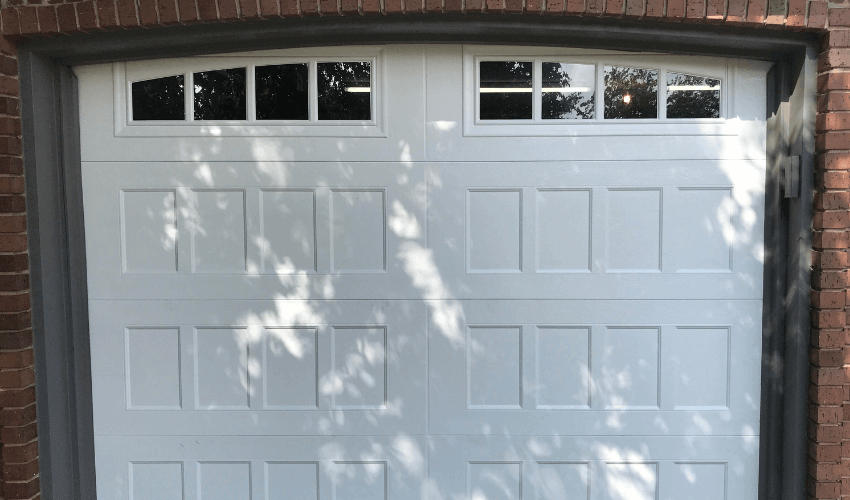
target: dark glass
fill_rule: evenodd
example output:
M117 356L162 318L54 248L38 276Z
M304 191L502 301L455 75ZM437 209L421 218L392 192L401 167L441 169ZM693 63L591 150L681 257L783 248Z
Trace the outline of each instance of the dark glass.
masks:
M720 118L720 80L683 74L667 73L667 118Z
M258 120L308 120L308 64L294 64L259 66L255 68L256 92L256 111Z
M134 121L149 120L185 120L184 89L184 79L182 75L173 76L136 82L132 82L132 113Z
M218 70L194 73L193 77L194 83L194 120L246 120L246 68L234 68L232 69Z
M532 62L485 61L480 63L479 70L480 83L479 96L479 115L481 120L516 119L532 119Z
M542 119L590 119L594 117L595 103L595 65L552 63L544 62L542 66Z
M658 71L645 69L621 67L613 67L605 66L604 73L605 92L604 97L604 119L613 119L657 118L658 95Z
M318 109L318 120L371 120L371 64L367 62L331 62L329 63L317 63Z

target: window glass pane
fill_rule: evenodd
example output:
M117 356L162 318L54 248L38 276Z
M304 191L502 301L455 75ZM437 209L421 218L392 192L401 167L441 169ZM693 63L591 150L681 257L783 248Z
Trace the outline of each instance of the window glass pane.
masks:
M667 73L667 118L720 118L720 80L684 74Z
M318 109L318 120L371 120L371 64L367 62L331 62L331 63L317 63Z
M259 66L255 68L256 92L256 111L258 120L309 120L308 109L308 64L303 64L294 64Z
M194 120L246 120L246 68L234 68L232 69L218 70L194 73L193 78L194 82Z
M590 119L594 117L595 99L595 65L554 63L545 62L542 65L542 119Z
M508 119L532 119L532 62L485 61L480 63L479 70L480 83L479 96L479 107L480 119L485 120Z
M185 120L184 92L184 79L183 75L179 75L132 83L132 110L133 120Z
M604 119L612 119L657 118L657 103L658 71L645 69L623 67L605 66L604 71L605 94L604 99Z

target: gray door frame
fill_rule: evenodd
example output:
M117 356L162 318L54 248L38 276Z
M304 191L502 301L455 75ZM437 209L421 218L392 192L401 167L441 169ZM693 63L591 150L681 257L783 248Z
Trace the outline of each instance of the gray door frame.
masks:
M71 65L178 56L274 48L389 43L480 43L561 46L739 57L774 61L768 84L768 171L766 191L765 265L759 499L764 500L803 499L805 494L806 456L811 226L814 167L814 133L817 38L810 34L724 29L712 26L675 25L535 16L439 15L422 16L322 18L277 20L111 32L27 40L19 46L19 60L32 294L32 303L42 498L46 500L89 500L96 499L85 250L79 142L78 93Z

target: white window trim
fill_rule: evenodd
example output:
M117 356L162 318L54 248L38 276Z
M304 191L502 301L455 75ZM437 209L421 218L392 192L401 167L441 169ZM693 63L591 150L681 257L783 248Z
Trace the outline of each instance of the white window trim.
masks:
M114 136L119 137L250 137L344 137L385 138L387 121L384 52L382 47L348 47L324 53L308 50L277 51L271 55L246 54L208 57L178 58L165 60L113 63L114 115ZM342 121L318 120L317 81L316 63L324 62L353 62L357 61L371 62L371 121ZM290 63L309 63L309 120L256 120L254 77L254 67ZM193 114L193 73L197 72L238 67L246 67L246 98L247 120L229 121L221 120L195 121ZM186 119L179 121L132 121L132 83L139 81L183 74L186 109Z
M734 83L736 79L737 65L734 59L615 53L570 50L519 48L513 50L503 47L465 46L463 57L463 135L472 137L545 136L643 136L687 135L732 136L740 134L740 120L735 117ZM478 70L480 61L529 61L534 63L532 119L504 120L479 120L479 79ZM596 118L576 120L542 120L541 115L540 90L542 86L540 68L543 62L557 62L596 65L595 98ZM621 66L658 70L658 118L640 119L604 119L604 66ZM666 119L666 76L668 72L702 76L721 80L720 118Z

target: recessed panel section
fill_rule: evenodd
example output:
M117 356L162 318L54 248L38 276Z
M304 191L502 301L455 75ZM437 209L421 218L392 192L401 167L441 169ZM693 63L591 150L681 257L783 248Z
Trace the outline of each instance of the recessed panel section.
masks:
M332 484L332 500L387 500L387 463L382 461L369 461L353 462L336 462L329 468Z
M177 271L177 237L175 203L175 191L123 191L121 195L122 201L122 244L124 271L130 273L144 273L148 274L173 273Z
M317 66L318 120L347 120L365 121L371 119L371 62L318 62Z
M183 464L179 462L170 462L166 463L130 463L130 500L183 500Z
M596 65L542 62L542 119L547 120L559 120L590 119L594 118L595 104Z
M266 500L279 499L318 500L318 463L273 463L266 463L266 472L265 476L266 486Z
M333 397L333 407L338 408L384 408L386 404L387 371L386 360L387 335L384 327L338 327L333 329L333 380L323 386L324 392L330 392Z
M608 190L608 212L606 221L606 266L609 271L659 271L661 263L661 190L651 189L640 190L620 189Z
M677 213L679 220L676 226L676 232L672 236L677 270L686 271L729 271L731 267L731 246L737 233L733 223L733 216L736 210L732 197L731 189L680 189Z
M332 190L331 195L331 211L332 223L331 248L332 268L334 272L349 273L378 273L386 271L386 202L384 190Z
M637 68L610 66L604 66L604 119L613 119L658 118L658 70Z
M712 407L728 407L729 369L729 346L730 330L726 328L677 328L670 333L669 338L665 338L663 367L668 376L673 379L671 400L677 408Z
M656 500L658 485L658 463L609 463L604 465L604 480L599 482L602 490L601 498L605 500ZM678 496L675 498L690 498L686 496L682 497Z
M690 500L727 500L726 463L675 463L669 486L664 490L672 494L665 495L663 500L672 500L680 498L686 498Z
M255 67L256 109L257 120L308 120L308 63L298 64L268 65Z
M533 63L518 61L481 61L479 67L479 116L481 120L505 120L532 119L532 73Z
M198 466L198 478L199 500L251 500L251 478L250 463L242 462L233 463L201 462Z
M522 198L520 190L470 190L467 194L467 260L469 272L521 272L522 214Z
M590 408L590 329L578 327L547 327L536 328L536 343L537 367L536 382L537 408L542 409L573 408Z
M195 333L196 369L196 400L198 408L211 409L224 409L233 408L248 409L248 385L249 381L248 364L248 333L246 328L196 328Z
M667 118L671 119L686 118L720 118L720 102L721 80L692 75L673 73L667 73L667 85L666 108Z
M607 409L648 408L656 408L658 404L658 392L659 328L605 328L601 349L602 353L602 363L598 370L594 369L595 383L602 393L605 405Z
M171 121L178 121L185 120L184 87L184 75L179 75L135 82L132 83L132 116L134 121L166 120Z
M489 463L469 463L467 483L468 487L467 498L474 500L521 500L521 473L522 467L521 463L488 462Z
M522 351L520 327L482 327L469 327L467 337L468 405L472 407L487 408L521 408Z
M539 500L589 500L589 463L537 463L534 467L532 481L534 488L534 499Z
M265 408L315 408L317 404L317 375L318 357L316 328L267 328L264 332L263 378L265 390Z
M265 190L261 192L262 202L262 220L263 268L265 272L273 272L279 274L288 274L316 271L315 195L314 191L280 190Z
M127 408L132 409L165 408L178 409L181 405L180 366L180 353L179 330L175 328L161 328L153 329L131 328L126 330L126 364Z
M215 273L244 272L246 268L245 195L242 190L226 191L204 191L194 191L195 207L193 226L193 271L201 273Z
M591 207L591 192L587 190L537 190L537 271L549 272L590 271Z
M246 120L247 116L246 99L246 68L227 69L199 72L193 73L194 99L194 120Z

